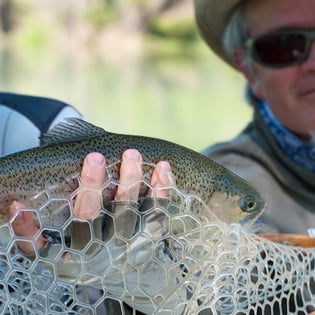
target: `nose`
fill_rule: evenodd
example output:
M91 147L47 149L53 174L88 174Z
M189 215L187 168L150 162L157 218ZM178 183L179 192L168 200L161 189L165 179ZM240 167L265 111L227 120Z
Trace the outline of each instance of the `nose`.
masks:
M303 71L315 71L315 41L312 41L311 46L309 52L309 54L305 60L302 64L301 66L302 66Z

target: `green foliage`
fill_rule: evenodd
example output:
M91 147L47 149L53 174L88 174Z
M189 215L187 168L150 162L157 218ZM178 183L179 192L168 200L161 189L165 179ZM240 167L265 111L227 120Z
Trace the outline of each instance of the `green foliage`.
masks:
M122 53L119 62L108 60L100 52L98 41L102 37L94 36L101 28L113 23L124 16L118 16L118 3L143 0L99 0L88 6L88 11L78 11L75 15L75 26L86 27L86 25L95 26L95 33L91 32L88 45L82 45L76 36L81 34L70 28L65 19L61 21L60 14L49 14L50 19L35 7L39 0L28 0L16 16L17 26L10 36L10 52L0 58L2 73L0 77L0 84L5 89L23 93L43 95L61 99L76 106L90 121L112 131L148 135L168 139L199 150L212 143L230 138L243 128L251 116L251 109L243 103L244 80L230 67L213 54L201 39L197 32L194 20L173 13L154 18L142 38L144 56L140 61ZM64 42L70 34L72 42ZM67 49L75 44L74 49ZM45 2L51 4L56 2Z
M52 33L49 29L43 26L39 21L30 19L27 24L25 22L23 29L19 29L16 35L16 39L20 46L30 51L37 51L43 48L48 45L51 39Z
M163 38L152 36L147 36L144 42L144 47L145 55L151 60L167 59L178 58L186 58L193 59L197 57L196 52L196 45L192 42L183 41L179 40L175 40L172 38Z
M129 0L129 3L133 5L137 5L136 6L144 4L147 0Z
M152 20L149 26L149 33L164 38L171 38L186 41L193 41L197 39L198 34L196 28L195 23L193 19L174 19L159 17L155 18L157 19Z
M156 17L149 25L148 32L145 38L145 50L147 54L151 59L170 58L194 58L196 55L196 49L198 49L199 37L195 24L193 19L182 18L180 19L174 19L162 17Z
M108 25L114 21L117 17L117 12L114 8L112 4L108 3L100 6L94 7L87 10L84 15L84 19L89 23L93 25L96 29L100 29Z

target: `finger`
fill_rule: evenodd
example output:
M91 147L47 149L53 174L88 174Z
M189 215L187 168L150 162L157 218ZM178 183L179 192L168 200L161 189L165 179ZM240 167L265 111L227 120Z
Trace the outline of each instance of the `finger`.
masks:
M142 176L142 157L138 150L132 149L128 149L123 153L121 166L120 169L120 174L119 185L115 197L115 201L124 201L137 202L140 189L140 180Z
M12 223L12 227L14 231L16 236L19 236L29 238L33 238L38 231L38 229L35 223L32 213L29 211L21 211L25 208L24 204L14 201L10 206L9 210L9 214L10 218L14 218ZM26 254L30 255L34 253L34 249L32 243L25 241L18 242L20 250ZM36 245L39 250L43 248L45 244L45 239L41 234L35 241Z
M75 201L74 208L74 215L80 218L85 219L91 218L97 214L100 209L102 205L102 187L104 183L105 179L105 172L106 162L104 156L96 152L88 154L84 160L83 167L81 173L81 180L82 186Z
M159 162L158 162L152 174L150 183L153 188L149 190L148 195L148 197L166 198L169 194L169 190L168 188L170 184L170 177L171 167L169 163L165 161L161 161Z

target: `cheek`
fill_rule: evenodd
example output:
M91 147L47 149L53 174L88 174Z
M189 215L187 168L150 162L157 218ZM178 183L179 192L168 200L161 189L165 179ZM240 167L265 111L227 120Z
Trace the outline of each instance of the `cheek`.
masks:
M291 86L293 86L294 78L291 73L290 69L270 69L264 68L262 70L260 66L260 71L256 71L252 81L251 87L256 97L260 98L265 99L270 103L283 103L286 98L290 97L291 93Z

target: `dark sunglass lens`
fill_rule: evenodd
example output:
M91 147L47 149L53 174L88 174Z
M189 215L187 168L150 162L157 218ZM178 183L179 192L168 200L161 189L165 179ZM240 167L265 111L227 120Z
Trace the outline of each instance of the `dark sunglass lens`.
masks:
M306 51L306 41L305 37L301 34L296 34L293 33L289 34L279 34L271 35L257 39L254 43L253 47L258 58L260 62L265 63L271 65L279 66L297 62L303 59Z

